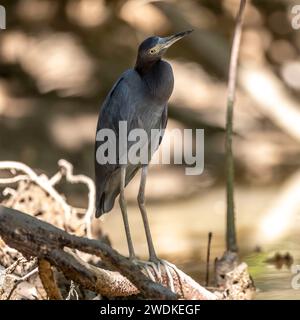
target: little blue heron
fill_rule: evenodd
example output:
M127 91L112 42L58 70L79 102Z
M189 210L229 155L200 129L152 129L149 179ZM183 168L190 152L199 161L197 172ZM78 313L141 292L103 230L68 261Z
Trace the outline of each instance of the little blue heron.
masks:
M127 128L128 132L133 129L140 128L144 129L149 136L152 129L165 130L167 123L167 104L173 90L174 82L173 72L170 64L162 59L163 55L170 46L193 31L189 30L164 38L156 36L148 38L141 43L139 47L135 67L124 72L116 82L107 96L102 106L98 121L97 132L102 129L112 129L116 134L118 142L118 130L120 121L127 121ZM146 164L123 164L117 163L113 164L109 163L101 164L97 160L105 155L97 154L98 148L105 142L96 140L95 149L96 215L97 218L112 209L116 198L119 194L119 202L123 218L129 251L129 258L135 260L135 254L129 228L125 195L124 189L140 168L142 170L139 191L137 199L144 225L147 241L149 253L149 260L154 263L159 263L153 244L145 207L145 189L148 165ZM161 143L161 138L157 146Z

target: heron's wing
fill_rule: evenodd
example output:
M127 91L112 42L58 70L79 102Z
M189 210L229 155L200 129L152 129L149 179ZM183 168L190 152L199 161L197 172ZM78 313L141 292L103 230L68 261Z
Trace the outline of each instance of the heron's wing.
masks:
M166 105L163 111L161 121L161 128L162 132L160 136L159 145L161 144L165 131L167 125L168 119L168 106Z
M137 110L136 106L141 103L142 99L138 99L138 89L134 88L129 82L135 82L130 78L134 76L131 69L123 74L116 83L111 90L105 100L102 106L98 121L97 132L102 129L111 129L115 133L117 145L116 152L116 162L118 163L121 156L123 156L119 154L118 142L120 138L119 135L119 127L120 121L126 121L127 129L127 135L132 129L139 128L138 123ZM106 141L96 141L96 148L97 148ZM111 165L109 168L113 170L116 168Z
M121 76L112 88L102 105L97 126L97 132L102 129L110 129L115 133L116 141L116 163L114 164L109 163L99 164L96 158L98 148L107 141L95 141L95 171L96 193L96 204L97 210L101 207L102 195L113 173L118 170L119 166L118 164L120 156L118 148L119 134L119 121L127 121L129 131L132 126L131 124L135 115L134 108L136 102L127 81L131 75L131 71L127 71Z
M115 131L116 135L118 135L119 121L126 120L128 111L128 105L130 105L130 97L127 86L124 81L124 77L121 77L116 83L111 90L103 103L99 117L97 127L97 131L101 129L111 129Z

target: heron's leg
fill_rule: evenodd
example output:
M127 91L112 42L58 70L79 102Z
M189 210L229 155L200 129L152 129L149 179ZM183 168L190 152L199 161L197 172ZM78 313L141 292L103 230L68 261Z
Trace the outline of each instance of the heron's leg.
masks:
M137 201L138 199L138 202L142 217L145 230L147 241L149 253L149 260L155 262L159 261L158 260L154 247L151 234L145 206L145 190L147 174L148 170L148 165L147 167L146 165L142 167L141 178L139 191Z
M145 190L147 174L148 170L148 166L143 166L142 168L141 179L138 197L138 202L139 206L142 216L148 245L149 255L149 261L140 261L141 265L146 271L149 277L154 281L156 280L152 273L153 272L158 280L161 282L162 278L161 266L164 268L166 273L168 284L171 290L175 292L174 289L174 282L171 270L175 271L174 266L168 263L167 261L158 259L157 255L156 255L153 243L146 211L145 204Z
M125 166L121 166L120 181L120 191L119 202L123 218L124 225L125 229L128 246L129 254L129 258L131 259L135 259L135 254L129 226L127 211L127 208L125 196L125 190L124 192L125 186L126 172L126 168Z

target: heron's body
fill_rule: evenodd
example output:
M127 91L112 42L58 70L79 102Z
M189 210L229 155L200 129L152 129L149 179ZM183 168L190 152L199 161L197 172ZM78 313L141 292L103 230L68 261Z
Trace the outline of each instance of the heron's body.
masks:
M127 127L128 131L138 128L144 129L149 137L148 141L150 142L151 129L165 129L167 122L167 103L173 90L174 81L172 67L165 61L159 60L144 74L134 69L127 70L119 79L113 87L106 98L102 106L97 127L97 132L101 129L112 129L117 133L120 121L127 121ZM114 204L115 198L119 195L120 189L120 164L110 164L100 165L96 163L96 178L100 183L96 185L97 190L96 211L96 217L111 210ZM128 164L126 167L126 186L137 172L141 165ZM102 142L96 141L96 151L99 146ZM149 158L153 157L152 156L149 142ZM119 137L117 135L117 146ZM130 147L130 143L128 143L128 150Z
M151 37L143 41L139 47L136 64L134 68L124 72L115 84L107 96L102 106L97 127L97 134L102 129L108 129L112 130L116 139L115 151L116 157L115 162L98 161L107 159L102 147L107 142L96 139L95 150L96 216L96 218L111 210L118 195L126 234L130 258L135 259L134 249L129 226L124 189L138 171L142 167L141 179L138 197L137 199L143 220L148 246L150 262L159 262L155 252L145 207L145 189L148 163L161 141L163 131L167 123L167 104L173 90L174 80L172 68L166 61L162 60L162 56L171 45L192 31L185 31L166 38ZM143 129L143 133L147 139L141 139L142 150L148 150L146 163L130 161L123 162L124 159L128 160L131 147L136 141L130 142L127 135L135 129ZM127 133L119 133L121 125L125 121L127 128ZM123 145L124 137L119 134L126 135L126 144L121 150L118 144ZM153 129L155 129L156 136L153 140Z

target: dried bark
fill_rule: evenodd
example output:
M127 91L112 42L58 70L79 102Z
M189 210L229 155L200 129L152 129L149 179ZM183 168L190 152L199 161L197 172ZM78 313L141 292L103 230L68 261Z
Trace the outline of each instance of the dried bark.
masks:
M75 236L70 234L47 223L13 209L0 206L0 234L6 244L16 249L26 256L35 256L41 259L45 259L52 265L64 272L65 276L86 288L107 296L127 296L140 293L146 298L161 299L175 299L179 297L189 299L216 299L216 296L201 286L174 266L174 271L171 272L173 277L176 294L167 288L158 283L152 281L142 272L138 265L133 263L121 255L104 242ZM104 263L114 270L113 271L95 267L84 261L70 249L74 249L100 257ZM166 276L162 271L162 283L167 283Z
M61 300L63 299L60 291L56 284L53 272L51 268L51 264L46 260L41 258L38 262L39 275L44 288L50 300Z

